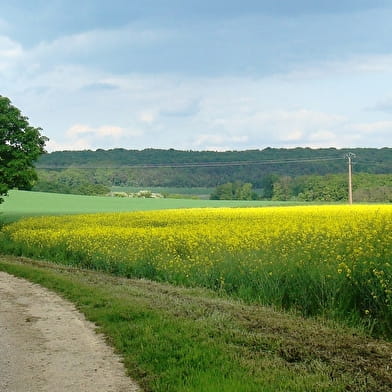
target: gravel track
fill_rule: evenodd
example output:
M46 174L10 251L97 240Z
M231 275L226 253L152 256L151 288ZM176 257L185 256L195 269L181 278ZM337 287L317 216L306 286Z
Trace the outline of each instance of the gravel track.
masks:
M119 358L105 342L103 337L95 332L95 325L89 322L76 310L74 306L57 295L40 286L0 271L0 392L50 392L133 392L140 391L136 383L126 376L124 368Z

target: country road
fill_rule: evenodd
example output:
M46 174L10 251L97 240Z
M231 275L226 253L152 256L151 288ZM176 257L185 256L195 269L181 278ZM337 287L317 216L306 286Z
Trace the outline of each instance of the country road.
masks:
M0 272L0 392L82 392L131 392L140 391L137 385L125 375L125 370L119 359L105 343L103 337L95 332L94 325L86 320L70 303L40 286L4 273Z

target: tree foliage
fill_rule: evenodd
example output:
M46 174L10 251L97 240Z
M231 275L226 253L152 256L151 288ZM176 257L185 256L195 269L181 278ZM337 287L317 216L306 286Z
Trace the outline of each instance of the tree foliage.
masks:
M78 183L74 185L70 185L65 183L47 181L43 180L39 180L31 190L39 192L58 193L67 194L90 195L106 195L110 193L110 188L104 185L85 182Z
M272 199L277 200L325 201L327 202L334 201L342 201L348 199L348 179L347 172L343 174L332 174L321 176L316 175L292 177L284 176L277 178L273 185L273 192ZM354 173L353 179L354 201L361 202L369 202L378 201L389 202L392 198L391 194L392 186L392 174L386 174Z
M30 189L34 181L37 177L33 164L44 151L45 144L48 139L40 134L41 128L35 128L29 125L28 118L22 115L19 109L12 105L9 99L0 95L0 204L3 200L1 196L6 195L9 189L16 187L22 189Z
M348 150L295 148L295 149L268 149L260 150L216 152L206 151L185 151L146 149L141 151L120 149L89 151L66 151L42 155L37 164L39 180L34 189L39 190L65 192L65 186L75 192L75 188L85 183L100 184L107 186L166 187L202 187L217 188L213 194L212 198L233 199L249 197L249 191L237 192L238 184L250 183L257 192L259 198L281 200L324 201L342 201L348 199L348 185L347 162L343 157ZM354 201L389 201L392 184L392 148L351 149L356 154L353 183ZM219 162L235 161L257 162L253 165L219 165ZM199 162L216 162L217 166L194 165ZM158 167L150 164L176 164L179 167ZM182 167L181 163L192 163L193 167ZM334 160L323 160L322 157L328 157ZM304 157L309 159L301 162Z
M236 182L232 183L231 182L217 186L210 196L210 200L256 200L259 196L253 191L253 187L251 183L246 183Z
M211 151L188 151L152 149L130 150L125 149L72 151L55 152L41 156L36 165L40 178L52 177L54 181L72 181L71 177L84 177L88 182L102 184L109 186L172 187L213 187L230 182L252 183L255 189L263 189L263 197L268 198L273 197L273 186L277 179L283 176L294 178L301 176L347 173L347 162L343 157L348 151L356 154L354 173L388 174L392 172L392 148L368 148L340 149L330 148L316 149L304 148L284 149L266 148L262 150L230 151L221 152ZM222 164L225 162L237 162L235 166ZM237 164L242 161L248 162L243 165ZM182 167L187 164L192 164L192 167ZM171 164L178 167L165 167ZM255 163L249 166L249 162ZM155 165L165 165L161 167Z

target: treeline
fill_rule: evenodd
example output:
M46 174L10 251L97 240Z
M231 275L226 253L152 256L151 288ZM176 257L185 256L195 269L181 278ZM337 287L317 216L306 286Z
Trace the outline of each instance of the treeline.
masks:
M344 201L348 199L348 180L346 174L332 174L334 175L317 176L317 175L293 177L285 176L271 176L268 186L256 192L251 183L231 182L217 186L210 196L211 199L230 200L247 200L268 199L284 201L294 200L299 201L323 201L327 202ZM354 176L353 189L353 199L358 202L392 202L392 174L375 174L359 173Z
M284 200L317 201L337 201L348 200L348 182L347 173L340 174L314 175L307 175L294 177L271 174L264 176L260 187L255 187L254 184L241 181L228 182L217 186L210 196L211 199L230 200L254 200L261 199ZM86 176L86 171L77 169L67 169L60 171L39 171L39 180L32 189L36 191L93 195L107 194L110 192L111 180L106 177L106 173L95 173L88 171L91 176ZM354 201L371 202L392 202L392 174L382 174L354 173L353 180Z
M235 183L228 183L217 186L215 190L211 193L210 198L212 200L256 200L262 197L256 193L253 189L253 185L250 183L233 182Z
M73 182L72 178L83 178L90 183L108 186L175 187L213 187L230 182L252 183L255 188L265 188L270 176L287 176L293 178L305 175L322 175L344 173L348 165L343 156L348 152L356 153L354 172L383 174L392 173L392 148L373 149L369 148L353 149L312 149L308 148L280 149L267 148L263 150L231 151L227 152L163 150L155 149L135 150L115 149L111 150L54 152L42 156L36 165L41 180L48 179L63 182ZM189 167L174 167L189 164L196 165ZM163 165L172 167L158 167L153 165ZM216 166L202 166L208 164Z
M211 163L240 162L254 162L329 158L343 158L346 153L351 152L355 153L357 157L357 164L359 171L375 173L386 173L391 171L392 165L392 148L386 148L377 149L373 148L338 149L332 148L317 149L305 148L283 149L267 148L262 150L230 151L221 152L209 151L185 151L170 149L166 150L158 149L130 150L123 149L71 151L53 152L42 156L37 163L37 168L66 168L71 167L98 168L114 168L137 165L182 164ZM288 163L289 169L295 171L289 175L314 174L328 174L330 169L333 172L340 171L342 162L336 161L318 162L314 161L305 164ZM268 164L268 169L282 170L282 162Z
M336 201L347 199L347 162L343 157L349 152L353 152L356 156L354 160L354 197L362 201L386 201L390 199L392 164L392 148L374 149L370 148L352 149L312 149L308 148L280 149L267 148L262 150L214 152L210 151L187 151L150 149L140 150L115 149L111 150L55 152L42 156L36 165L39 179L32 190L65 193L94 194L106 194L111 186L156 187L205 187L216 188L213 198L226 198L292 200L311 201L315 200Z
M41 192L58 193L67 194L90 195L106 195L110 193L110 188L104 185L91 183L84 181L80 183L73 184L63 183L56 180L52 180L50 181L39 179L34 185L32 189L34 191Z
M316 176L318 175L294 177L296 178L285 176L280 177L273 183L272 200L289 200L312 201L343 201L348 199L348 181L347 174L332 174L334 175ZM353 176L353 199L358 202L392 202L392 174L378 174L358 173Z

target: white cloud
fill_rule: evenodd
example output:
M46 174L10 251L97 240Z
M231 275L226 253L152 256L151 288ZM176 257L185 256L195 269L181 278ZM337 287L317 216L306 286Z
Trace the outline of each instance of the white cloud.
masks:
M123 26L125 27L114 29L97 29L74 34L66 35L51 41L43 41L34 47L29 52L29 56L38 59L47 58L50 63L58 63L59 60L70 59L74 62L79 57L85 58L86 54L91 58L94 54L101 57L106 55L105 53L113 53L113 50L132 50L132 48L146 46L170 39L172 33L168 30L158 29L136 29L130 26Z
M3 71L7 69L12 67L12 65L22 57L24 53L22 46L17 42L10 39L9 37L0 35L0 71Z
M392 121L375 121L377 122L364 123L354 124L353 123L352 128L368 133L387 132L392 134Z
M345 120L343 116L314 111L306 109L301 109L297 110L283 110L268 112L263 112L255 116L263 123L268 124L278 128L283 126L287 128L292 128L302 130L313 130L322 126L333 126Z
M322 142L334 140L335 140L336 143L337 136L336 133L333 132L328 130L319 130L309 135L309 140L313 141L311 142L317 141Z
M132 128L124 128L112 125L106 125L95 127L85 124L74 124L65 131L63 135L58 135L52 139L47 144L47 151L66 150L78 150L104 148L113 148L121 146L124 141L128 142L129 140L141 137L143 133L140 129Z
M285 144L296 142L302 144L311 141L319 140L321 142L327 139L331 139L331 131L346 123L346 119L342 116L303 109L287 111L282 110L274 111L262 111L254 113L237 115L236 113L226 113L226 118L218 120L219 125L224 129L229 129L232 134L243 135L247 135L249 141L258 144L265 143L269 145L278 143Z
M0 56L2 57L11 58L15 58L20 56L23 54L23 50L21 45L15 41L11 40L9 37L5 36L0 36Z
M84 150L91 149L92 147L91 143L87 140L82 138L78 138L76 139L75 139L71 142L57 142L56 140L52 140L52 139L47 142L46 149L48 152L57 151L62 151L69 150L67 151L76 150Z
M336 77L341 77L365 74L392 73L392 54L384 54L370 53L366 55L353 55L344 59L333 61L327 61L310 64L308 63L297 67L285 74L276 74L275 77L290 80L313 79L319 79L333 76Z
M229 146L233 144L240 143L240 144L248 141L248 137L245 135L232 136L221 134L223 135L211 134L201 134L194 139L193 146L198 147L209 145L209 149L218 149L222 148L222 144Z
M85 134L90 138L94 137L98 137L107 138L107 137L114 138L118 138L122 136L127 132L127 135L132 135L136 136L141 134L140 131L124 130L126 129L116 126L110 125L106 125L94 128L88 125L82 124L75 124L66 131L66 135L71 138L74 137Z
M360 121L357 115L359 111L346 114L344 108L348 97L358 98L358 94L342 87L347 96L337 93L327 95L328 89L322 90L311 80L283 80L276 77L262 78L240 77L189 77L177 75L114 74L79 65L60 65L44 71L39 64L46 59L42 51L42 57L37 57L38 61L22 72L16 70L14 76L5 78L5 88L1 93L8 95L14 102L15 97L23 112L56 141L58 148L112 148L118 146L129 148L159 147L166 148L229 149L262 148L269 146L289 147L293 146L340 147L390 144L391 122L383 119L376 122L366 121L365 111ZM16 63L26 55L21 46L12 41L5 40L0 48L10 48L9 60ZM112 86L99 90L85 86ZM57 149L52 141L50 149ZM388 62L385 58L384 64L386 70Z
M146 111L144 111L140 113L139 118L140 122L148 124L152 124L155 120L156 116L154 113Z
M64 122L70 118L77 122L66 128L65 136L71 139L81 137L89 141L89 145L95 148L112 148L118 146L130 148L160 147L165 148L174 147L217 150L228 149L263 148L269 146L278 146L287 147L301 145L314 145L318 147L344 146L344 142L358 141L354 131L348 129L349 119L342 115L304 108L292 109L276 109L280 103L271 104L269 91L263 96L265 81L243 78L189 79L180 79L181 83L172 76L149 77L145 75L125 75L117 77L73 68L63 68L61 73L50 73L49 78L57 88L50 88L47 105L59 98L58 107L66 110L58 113ZM167 115L167 111L183 107L179 99L174 105L172 97L182 96L182 102L197 101L197 110L186 116ZM118 86L118 89L99 92L80 91L78 86L103 80L108 83ZM37 111L43 109L43 94L38 99ZM92 119L107 125L97 126L88 125ZM346 137L342 138L338 133L342 128L346 129ZM50 129L55 127L41 123L44 129ZM57 117L56 124L61 118Z
M295 141L302 140L304 136L304 134L302 130L294 130L289 132L288 132L285 137L286 141Z
M353 122L346 125L343 129L341 134L343 135L346 133L350 135L352 139L357 141L357 145L361 146L365 146L390 147L392 144L392 121L372 121L360 123Z
M90 126L81 124L75 124L66 131L66 135L70 137L73 137L81 134L88 133L93 133L94 131Z
M120 127L114 126L102 126L97 129L97 133L99 136L106 137L113 137L117 138L123 135L124 133L124 129Z
M377 55L372 55L356 57L350 61L348 63L347 71L352 70L352 71L377 73L382 72L392 72L392 54L379 55L375 54Z

